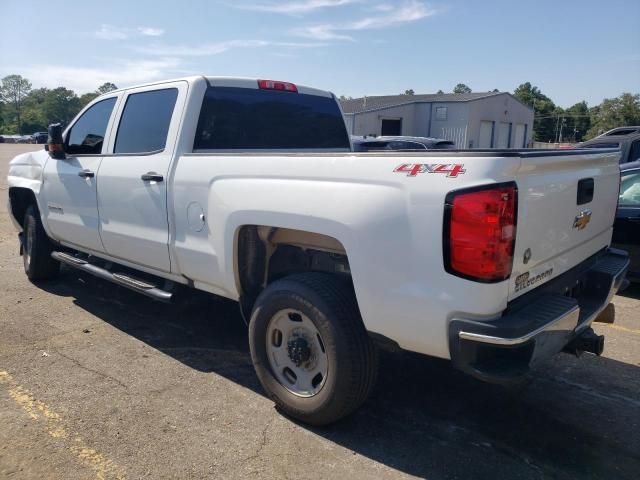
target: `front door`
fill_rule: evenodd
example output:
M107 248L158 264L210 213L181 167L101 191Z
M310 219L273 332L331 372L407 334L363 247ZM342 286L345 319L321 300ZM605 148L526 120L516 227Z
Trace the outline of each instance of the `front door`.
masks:
M55 239L80 247L98 252L104 252L99 233L99 218L97 204L96 175L100 165L105 140L117 97L113 96L98 102L89 107L66 132L65 149L67 158L59 160L49 158L45 166L42 190L42 205L44 221Z
M167 186L179 125L180 115L186 94L187 82L175 82L159 85L154 89L134 89L127 92L121 103L118 126L114 137L110 142L109 154L104 157L98 173L98 207L100 215L100 235L107 254L139 265L170 272L169 243L169 229L167 205Z

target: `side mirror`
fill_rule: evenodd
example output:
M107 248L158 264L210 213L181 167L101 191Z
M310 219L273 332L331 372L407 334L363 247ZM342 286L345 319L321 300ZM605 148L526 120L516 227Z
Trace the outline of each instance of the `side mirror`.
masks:
M48 130L48 138L47 142L46 149L49 153L49 157L56 159L65 159L66 155L64 151L64 143L62 135L62 125L59 123L49 125Z

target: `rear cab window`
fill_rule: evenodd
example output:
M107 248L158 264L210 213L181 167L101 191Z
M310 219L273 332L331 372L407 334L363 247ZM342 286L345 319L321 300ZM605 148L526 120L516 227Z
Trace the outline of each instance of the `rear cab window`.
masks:
M194 151L223 150L327 150L350 151L350 142L341 112L336 101L333 97L285 91L232 87L209 87L205 93L194 141Z

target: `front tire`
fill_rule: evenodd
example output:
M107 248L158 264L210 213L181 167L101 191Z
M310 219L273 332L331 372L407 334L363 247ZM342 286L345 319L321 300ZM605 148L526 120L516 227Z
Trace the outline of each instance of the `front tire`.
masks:
M54 247L47 235L41 222L39 213L36 206L32 205L26 209L23 225L23 259L24 269L27 276L32 281L49 279L54 277L59 273L60 263L50 257Z
M263 388L285 414L312 425L325 425L336 421L351 413L365 401L375 383L377 372L377 353L361 319L350 279L323 273L305 273L290 276L272 283L259 296L254 307L249 326L249 339L253 364Z

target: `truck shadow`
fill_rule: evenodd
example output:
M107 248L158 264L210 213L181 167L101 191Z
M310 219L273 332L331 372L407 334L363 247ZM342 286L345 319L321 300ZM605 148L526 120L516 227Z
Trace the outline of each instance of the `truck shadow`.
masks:
M631 283L625 290L619 293L619 295L630 298L636 299L640 299L640 283L634 282L636 283Z
M514 390L481 383L450 368L447 362L410 353L382 351L379 381L369 401L352 416L330 427L322 428L302 427L343 447L406 474L433 479L464 478L637 478L640 467L640 371L637 366L602 357L585 356L579 360L565 355L557 357L545 372L540 372L532 383ZM161 304L124 289L76 272L65 270L61 281L44 283L39 286L52 294L73 298L76 304L97 317L193 369L216 373L259 394L264 394L252 369L245 325L234 302L198 293L190 294L172 305Z

